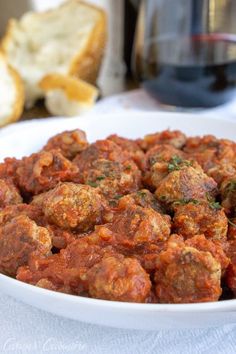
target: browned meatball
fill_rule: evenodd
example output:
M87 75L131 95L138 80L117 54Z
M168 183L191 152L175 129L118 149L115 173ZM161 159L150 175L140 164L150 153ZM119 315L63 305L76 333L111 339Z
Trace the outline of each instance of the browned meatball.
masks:
M208 198L214 196L217 190L217 183L213 179L209 177L199 168L198 169L191 166L183 166L182 168L174 170L165 177L160 183L155 193L159 201L170 206L174 202L181 200L189 200L193 199L198 200L208 200Z
M88 145L88 143L85 132L79 129L74 130L70 131L65 131L54 136L49 139L47 143L43 148L43 150L48 150L46 151L57 149L59 149L62 155L70 160L72 160L76 155L84 150Z
M181 234L184 238L188 239L195 235L204 234L207 238L216 240L220 240L225 241L227 237L228 220L222 208L217 203L201 202L193 201L186 204L175 204L175 212L173 220L173 226L174 230L177 234Z
M74 159L74 162L79 168L80 173L82 174L92 168L94 161L102 159L116 162L120 163L124 163L125 161L130 160L130 156L127 152L123 151L119 146L112 141L108 140L98 140L87 148L80 154Z
M215 259L220 263L221 267L221 272L223 276L225 274L224 273L229 264L229 259L226 254L227 248L229 247L223 243L217 240L212 240L206 239L205 235L197 235L185 241L186 246L188 246L193 247L200 251L209 252L210 252Z
M166 215L163 215L149 208L144 208L131 204L120 210L115 214L111 224L108 225L108 228L116 234L116 238L117 242L127 247L132 247L139 244L146 243L157 243L165 240L169 237L170 233L170 217Z
M68 182L57 185L53 190L48 192L43 201L42 205L42 209L48 221L64 229L70 229L84 232L90 230L96 225L102 223L102 216L104 205L103 197L97 192L97 190L89 186L76 184Z
M18 190L12 182L11 180L7 179L0 179L0 208L3 208L8 205L12 205L22 203L22 198Z
M145 169L145 155L141 148L139 147L138 143L133 140L121 137L115 134L108 136L107 139L114 142L115 143L119 146L120 146L122 150L128 152L130 156L140 169L143 170Z
M131 160L127 161L122 164L118 162L103 159L95 160L90 170L84 171L83 178L83 183L87 184L91 186L99 189L104 196L108 199L114 199L116 200L123 195L136 191L140 188L141 184L141 173L134 162Z
M181 151L176 149L170 145L157 145L149 150L146 155L147 161L146 163L147 169L144 175L143 180L144 184L152 189L156 189L163 178L167 176L169 172L171 172L174 168L178 168L183 165L193 164L193 162L187 161L185 159L185 154Z
M6 158L5 157L4 162L0 163L0 178L9 179L13 181L15 184L16 180L16 171L19 165L20 161L15 158Z
M16 205L10 205L1 210L0 211L0 225L6 224L6 223L10 221L17 216L23 215L28 217L32 220L36 222L36 224L40 226L44 226L45 224L45 219L41 209L36 206L27 204L18 204Z
M70 181L74 179L78 173L78 168L68 160L62 156L60 152L55 150L49 151L43 151L39 153L33 154L28 157L24 157L21 161L19 166L16 171L19 186L22 191L26 193L37 194L50 189L56 186L58 182L63 181Z
M158 144L168 144L173 146L178 149L181 149L185 143L186 142L186 138L185 134L180 131L176 130L177 131L164 130L166 131L159 132L152 134L147 135L142 139L138 139L138 142L143 150L146 151Z
M18 267L27 264L28 259L29 255L33 252L37 252L38 254L47 255L50 253L51 247L51 238L48 230L42 227L37 226L37 224L26 216L22 215L14 218L8 223L0 227L0 271L5 274L15 277Z
M212 167L207 170L207 175L213 178L218 184L220 186L222 182L226 179L234 176L235 174L236 176L236 165L233 163L227 163L222 162L218 163L217 163Z
M218 162L225 163L234 162L236 154L236 144L230 140L224 139L217 139L215 136L207 135L202 137L198 137L188 138L185 145L184 150L191 158L196 160L202 167L207 172L210 168L214 167L215 163L220 163Z
M146 159L147 169L149 169L157 162L168 162L174 157L176 157L180 159L185 159L186 155L183 151L179 150L172 146L167 144L162 144L164 145L156 145L152 148L146 153Z
M16 278L21 281L44 288L51 290L72 294L78 295L84 292L85 290L84 284L82 279L84 275L84 271L80 268L72 267L70 268L65 261L60 254L55 254L47 258L39 257L30 257L29 261L29 265L20 267L18 269Z
M136 192L124 196L118 200L118 204L120 208L125 208L130 204L134 204L138 206L140 206L144 208L150 208L160 213L163 213L163 209L154 194L152 194L149 190L145 189L143 189Z
M92 267L88 273L89 287L89 293L92 297L107 300L131 302L145 302L150 293L151 283L148 275L136 259L126 258L120 255L115 257L105 257L93 267Z
M19 268L17 274L17 279L32 284L40 286L67 293L79 295L88 289L88 281L87 276L88 270L101 260L103 256L116 254L110 247L101 247L91 242L85 237L71 242L65 249L61 250L59 254L56 254L46 258L34 256L29 258L28 266Z
M189 303L213 301L217 301L221 294L221 288L220 284L221 274L221 267L217 260L208 252L199 251L192 247L185 246L183 247L171 247L160 253L156 263L155 284L155 289L157 298L160 303Z
M232 176L234 177L227 178L223 181L220 187L220 192L222 201L222 205L224 208L227 214L232 214L234 215L236 211L236 192L235 194L236 188L236 175Z

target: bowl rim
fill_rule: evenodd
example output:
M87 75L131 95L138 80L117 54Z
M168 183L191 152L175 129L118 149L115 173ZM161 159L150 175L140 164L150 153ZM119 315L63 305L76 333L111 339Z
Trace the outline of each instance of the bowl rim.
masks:
M224 300L220 301L197 303L170 304L150 303L141 303L123 302L106 300L84 297L78 295L74 295L58 292L51 290L38 287L21 281L2 274L0 274L0 284L2 279L4 283L10 286L14 286L15 290L23 290L29 294L53 299L57 301L66 302L73 304L90 306L97 307L105 307L108 309L113 309L128 310L134 312L138 311L139 312L178 312L176 313L183 312L210 312L215 311L219 312L224 311L232 311L232 309L236 309L236 299Z

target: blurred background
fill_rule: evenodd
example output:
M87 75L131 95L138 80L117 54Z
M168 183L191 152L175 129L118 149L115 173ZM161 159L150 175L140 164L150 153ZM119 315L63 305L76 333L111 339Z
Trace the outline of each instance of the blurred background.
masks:
M105 10L108 20L108 39L102 64L97 82L100 92L100 98L141 87L159 103L168 106L187 108L203 108L214 107L235 99L236 75L236 0L118 0L91 0L88 2L100 6ZM63 0L10 0L6 1L0 0L0 33L3 37L9 17L19 18L28 11L45 11L51 8L55 8L61 4ZM32 109L23 113L26 118L38 115L49 115L42 103L38 103Z

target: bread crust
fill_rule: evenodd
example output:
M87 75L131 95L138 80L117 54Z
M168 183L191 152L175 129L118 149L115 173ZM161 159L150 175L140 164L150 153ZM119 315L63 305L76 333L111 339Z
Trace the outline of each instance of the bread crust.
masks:
M21 78L17 71L11 66L8 63L8 68L10 73L13 78L17 89L16 90L17 95L16 97L16 101L14 107L14 111L10 119L11 122L14 122L19 120L22 114L24 106L24 96L25 98L24 91L24 86Z
M107 40L107 19L106 12L100 8L93 5L89 4L90 7L95 9L100 12L101 17L99 22L97 23L92 32L86 46L83 51L74 57L71 62L68 74L81 78L81 79L95 85L98 75L99 71L102 61ZM78 0L78 2L89 5L83 1Z
M2 59L6 61L6 67L8 71L9 74L13 80L15 85L16 91L15 104L14 102L13 110L12 114L10 116L0 119L0 127L2 127L8 124L13 123L19 120L22 114L24 106L24 101L25 97L24 92L24 86L21 78L19 74L7 61L6 57L1 53L0 54L0 60Z
M39 86L43 91L47 92L53 90L60 89L64 91L69 100L73 100L87 104L92 105L94 101L98 94L97 88L86 82L80 79L69 76L64 75L55 73L56 74L51 74L47 75L40 81Z

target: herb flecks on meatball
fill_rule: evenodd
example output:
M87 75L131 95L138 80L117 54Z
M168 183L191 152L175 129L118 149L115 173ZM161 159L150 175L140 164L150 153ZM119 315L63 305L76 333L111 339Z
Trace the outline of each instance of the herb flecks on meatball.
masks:
M96 225L101 223L102 219L105 202L97 190L89 186L69 182L65 183L62 183L58 185L53 189L44 195L43 198L41 207L48 221L64 229L75 230L85 232L92 229Z

